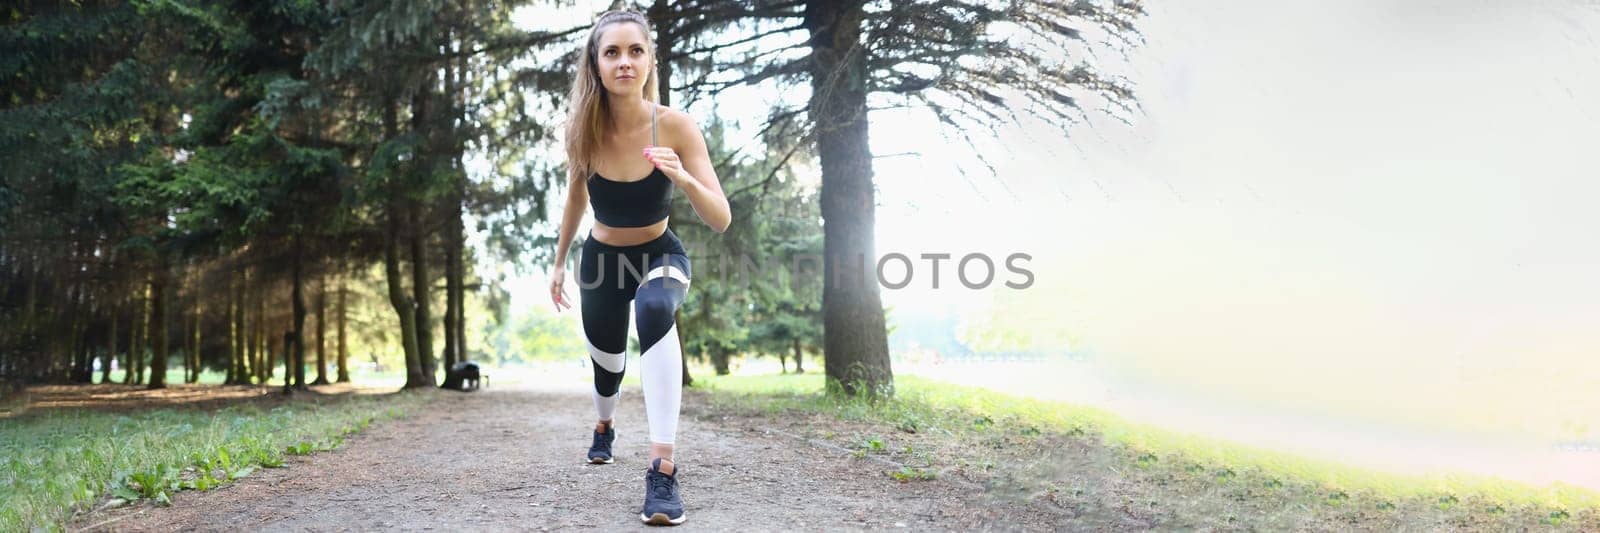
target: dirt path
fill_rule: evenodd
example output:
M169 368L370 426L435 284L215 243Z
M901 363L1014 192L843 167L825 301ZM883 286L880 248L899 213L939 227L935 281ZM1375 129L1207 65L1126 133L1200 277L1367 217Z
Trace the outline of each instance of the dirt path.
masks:
M226 488L205 492L183 491L167 509L146 504L96 513L72 525L97 531L245 530L292 531L442 530L496 531L562 529L645 529L636 516L642 500L647 437L641 391L625 387L618 414L617 462L610 465L588 465L583 459L592 425L592 403L584 392L501 389L471 394L448 394L424 413L367 429L334 451L291 459L287 468L262 470ZM758 418L726 418L705 411L699 393L687 390L677 451L689 530L864 529L963 529L978 528L1057 530L1070 526L1035 510L1007 509L958 479L900 483L884 474L885 466L768 431Z

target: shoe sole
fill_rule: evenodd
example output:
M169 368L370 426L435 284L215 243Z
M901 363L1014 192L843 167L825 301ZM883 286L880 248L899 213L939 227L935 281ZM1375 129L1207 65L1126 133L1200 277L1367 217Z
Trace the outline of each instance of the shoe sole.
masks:
M589 460L591 464L612 464L615 460L612 458L601 458L598 457L594 458L590 458Z
M640 518L645 524L654 525L678 525L684 523L687 517L686 513L682 514L676 519L669 518L665 513L658 513L647 516L641 513Z

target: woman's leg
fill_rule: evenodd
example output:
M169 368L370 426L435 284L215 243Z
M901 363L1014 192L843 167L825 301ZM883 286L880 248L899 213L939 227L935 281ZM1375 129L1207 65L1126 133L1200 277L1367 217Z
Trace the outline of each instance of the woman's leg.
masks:
M617 264L624 259L622 254L599 251L593 242L586 242L581 252L578 278L582 324L594 373L593 398L599 420L608 427L613 416L625 367L625 354L628 323L628 305L632 295L630 291L631 285L617 275Z
M651 257L642 282L634 295L634 309L641 349L642 382L651 441L650 459L663 458L670 462L680 408L683 359L674 314L685 298L690 281L690 267L688 257L680 252Z
M679 413L683 360L674 315L686 295L690 277L688 257L681 253L670 253L666 255L649 258L645 276L634 296L635 313L641 348L642 382L651 442L650 458L646 472L646 497L640 517L645 523L662 525L683 523L686 517L677 482L678 468L672 463L672 450Z

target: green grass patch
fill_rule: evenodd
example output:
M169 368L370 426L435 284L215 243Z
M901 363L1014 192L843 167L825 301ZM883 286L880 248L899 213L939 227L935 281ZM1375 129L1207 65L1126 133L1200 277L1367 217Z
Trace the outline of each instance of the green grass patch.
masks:
M906 432L934 432L974 442L1002 442L1006 438L1036 438L1043 432L1074 437L1089 437L1114 450L1126 468L1156 478L1205 481L1218 486L1234 486L1270 494L1296 493L1301 504L1393 511L1399 501L1428 502L1443 511L1469 501L1491 516L1513 508L1535 508L1553 526L1567 520L1579 509L1600 509L1600 495L1584 488L1560 484L1539 488L1516 482L1474 475L1411 476L1375 471L1330 461L1178 432L1136 423L1101 409L1014 397L995 391L908 376L896 376L896 397L886 401L826 397L822 392L825 378L817 373L804 375L712 376L697 379L697 384L711 392L713 401L770 414L796 410L885 425ZM873 452L871 442L857 446L857 450ZM897 479L916 478L909 471L900 473Z
M297 455L332 449L375 421L405 416L427 401L429 394L365 395L292 401L269 409L246 403L212 411L197 409L155 409L124 414L86 410L53 410L48 413L0 421L0 531L56 530L74 515L100 502L116 505L145 498L165 505L178 490L208 490L249 475L259 468L283 467L285 455Z
M352 382L364 387L383 388L397 388L403 385L406 375L404 369L379 372L370 371L363 365L352 365L349 372ZM226 380L226 374L221 371L203 368L196 384L209 385L222 385ZM165 375L166 384L183 384L186 371L180 367L169 367ZM280 364L273 369L273 376L261 385L271 385L282 386L284 368ZM111 383L122 383L127 374L123 369L117 369L110 373ZM324 376L331 382L337 377L336 368L331 363ZM306 379L308 383L316 379L315 367L307 365ZM94 375L94 383L100 383L101 374L97 371ZM441 368L438 372L438 380L442 381L444 373ZM150 371L146 370L144 383L148 383Z

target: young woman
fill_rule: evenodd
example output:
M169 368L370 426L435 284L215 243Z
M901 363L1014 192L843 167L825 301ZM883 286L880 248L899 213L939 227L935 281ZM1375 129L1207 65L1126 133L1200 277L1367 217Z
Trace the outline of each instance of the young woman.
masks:
M656 103L658 91L652 33L645 17L634 10L602 13L591 30L579 62L570 97L571 112L565 135L570 180L549 292L557 311L572 306L564 288L566 253L587 205L594 207L596 223L582 245L578 274L582 323L594 372L594 402L598 417L587 458L596 465L613 463L611 445L616 436L612 421L625 364L625 349L631 302L641 349L642 383L651 443L646 478L646 496L640 519L649 524L676 525L687 519L678 490L673 448L680 403L682 354L673 317L690 284L691 266L681 242L667 227L668 206L673 189L681 189L702 221L721 234L731 222L730 208L710 161L703 136L692 116Z

